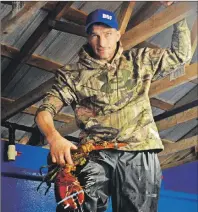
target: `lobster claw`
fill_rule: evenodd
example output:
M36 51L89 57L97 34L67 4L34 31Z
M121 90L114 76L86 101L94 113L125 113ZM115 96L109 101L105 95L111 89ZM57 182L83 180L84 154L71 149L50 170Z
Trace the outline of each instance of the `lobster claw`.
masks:
M66 209L66 208L75 209L79 209L79 205L80 207L84 201L84 192L79 182L75 176L74 176L69 172L70 173L66 172L64 169L60 171L59 172L56 177L55 184L55 193L57 204L57 205L61 205L60 204Z

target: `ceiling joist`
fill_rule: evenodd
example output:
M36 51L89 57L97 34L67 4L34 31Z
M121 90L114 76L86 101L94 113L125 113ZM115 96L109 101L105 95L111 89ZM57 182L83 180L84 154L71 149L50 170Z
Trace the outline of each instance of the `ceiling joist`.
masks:
M162 6L160 2L146 2L140 9L137 14L133 16L129 22L127 27L127 31L128 31L145 20L149 18Z
M118 16L118 22L119 28L121 35L124 34L126 29L131 16L135 5L135 1L130 1L128 2L123 2L121 8L120 12Z
M198 107L194 107L184 111L177 114L164 119L156 122L157 127L159 131L162 131L177 125L191 120L197 118L198 118Z
M190 4L186 2L180 2L182 3L174 4L168 7L161 12L144 21L125 33L121 38L122 43L125 51L130 49L141 42L146 40L156 34L169 27L175 23L181 20L190 14L194 8L194 4Z
M179 77L173 80L170 80L170 75L162 79L152 82L149 92L149 96L152 97L156 95L160 94L171 89L175 87L183 84L197 78L198 76L197 69L198 71L198 63L196 63L189 65L185 66L185 75Z
M187 157L181 160L175 161L172 159L170 160L174 162L172 162L167 164L162 164L161 166L162 170L169 168L175 167L181 165L185 164L186 163L193 162L191 161L195 161L197 160L197 156L195 153L194 155L190 154L189 157Z
M81 25L79 25L72 23L60 21L54 20L52 20L48 22L50 27L51 27L56 30L63 32L69 33L80 36L85 37L87 37L87 35L85 31L85 27Z
M173 108L175 106L169 103L167 103L161 100L155 98L151 98L150 101L151 105L154 107L159 108L163 110L167 111Z
M50 59L34 54L32 54L28 60L27 59L26 64L37 68L42 69L49 72L55 73L57 69L63 66L63 64L58 63ZM18 55L20 51L16 48L3 44L1 44L1 55L7 57L11 59L14 59Z
M191 147L195 147L197 144L198 139L198 135L192 137L191 138L185 139L184 139L175 143L168 143L164 144L164 150L159 153L158 152L158 156L164 156L179 152L180 151L191 148Z

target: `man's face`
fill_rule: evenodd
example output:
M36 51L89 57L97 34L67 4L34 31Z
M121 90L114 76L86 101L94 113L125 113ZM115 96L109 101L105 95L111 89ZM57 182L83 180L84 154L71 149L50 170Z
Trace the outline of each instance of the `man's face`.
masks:
M119 42L120 36L120 32L113 28L109 28L103 25L93 25L92 30L92 31L88 36L88 41L94 52L97 59L102 60L110 61L113 57L115 53L117 45L118 40Z

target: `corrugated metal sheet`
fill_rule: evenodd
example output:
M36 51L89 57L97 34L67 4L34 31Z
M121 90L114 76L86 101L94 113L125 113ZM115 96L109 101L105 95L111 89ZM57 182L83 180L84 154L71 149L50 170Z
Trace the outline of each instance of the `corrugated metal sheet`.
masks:
M29 37L34 31L44 18L47 14L47 12L42 10L38 10L38 12L34 13L28 21L24 23L20 24L18 24L14 31L8 34L3 34L1 37L1 43L5 43L6 44L20 49ZM2 13L6 15L11 9L11 5L4 5L3 3L4 7L1 7L1 9L0 13L2 14ZM4 17L3 15L2 17Z
M160 137L163 139L167 139L173 141L177 141L181 138L191 130L198 125L197 119L193 119L193 120L180 124L179 124L176 126L168 129L161 132L160 133Z
M186 83L170 90L161 94L156 96L156 98L157 98L163 101L167 102L171 104L174 104L184 96L192 89L196 86L194 83L189 82L187 83Z

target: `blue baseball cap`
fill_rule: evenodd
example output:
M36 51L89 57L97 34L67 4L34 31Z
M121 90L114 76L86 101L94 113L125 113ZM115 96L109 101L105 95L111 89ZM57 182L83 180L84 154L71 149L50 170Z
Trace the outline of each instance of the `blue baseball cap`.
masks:
M114 28L118 30L118 23L116 17L114 13L110 11L102 9L98 9L92 12L87 16L86 25L85 29L87 33L89 27L93 24L98 22L103 23L107 25L112 28Z

